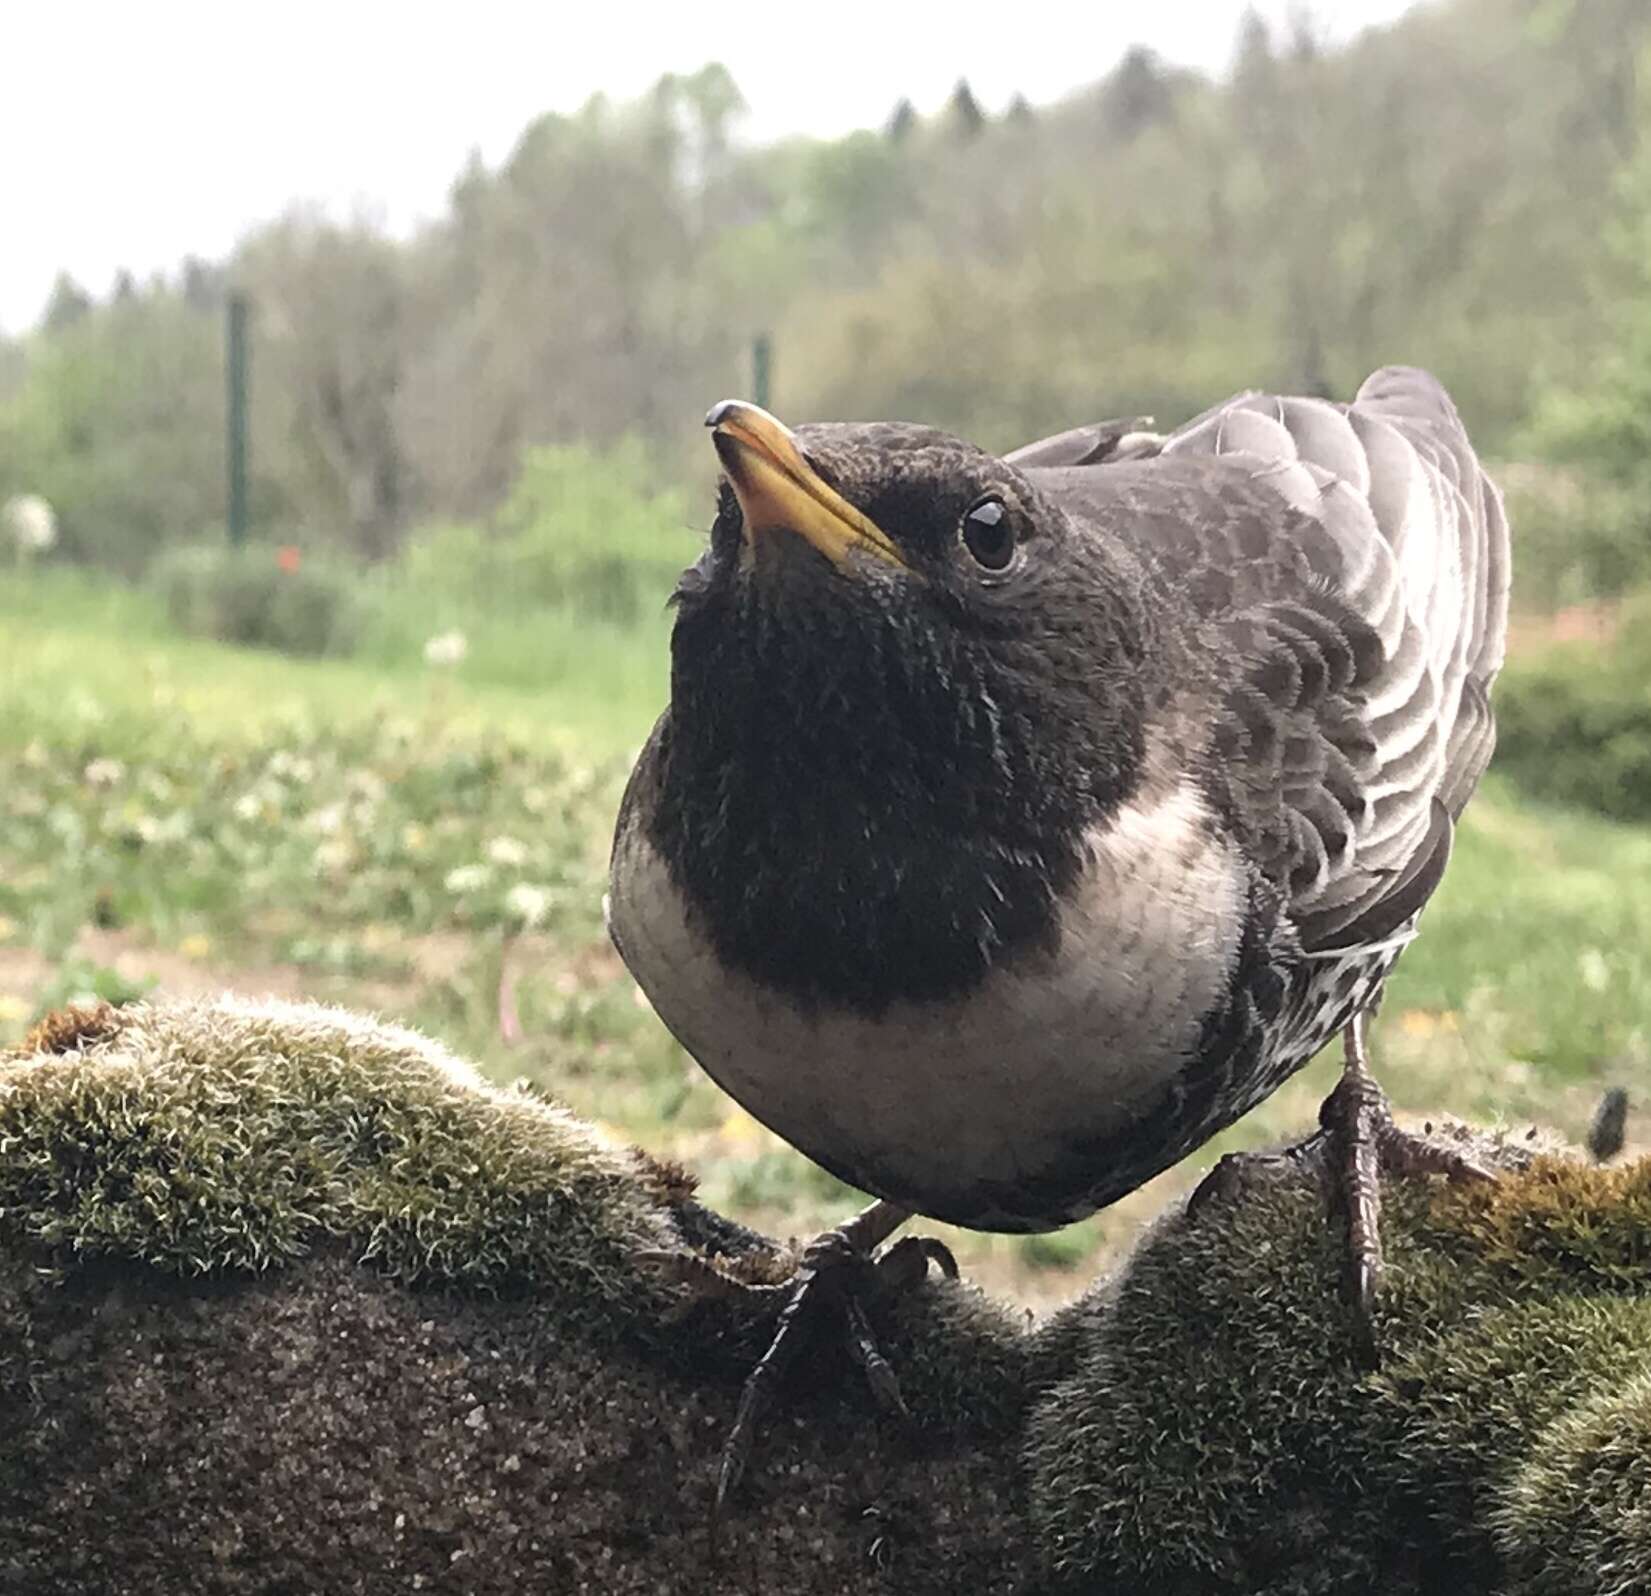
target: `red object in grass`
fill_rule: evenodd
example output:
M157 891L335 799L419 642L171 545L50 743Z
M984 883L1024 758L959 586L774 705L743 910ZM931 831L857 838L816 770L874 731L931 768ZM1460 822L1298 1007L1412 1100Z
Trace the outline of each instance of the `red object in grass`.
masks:
M295 573L301 568L301 550L295 545L282 545L276 549L276 563L282 572L290 574Z

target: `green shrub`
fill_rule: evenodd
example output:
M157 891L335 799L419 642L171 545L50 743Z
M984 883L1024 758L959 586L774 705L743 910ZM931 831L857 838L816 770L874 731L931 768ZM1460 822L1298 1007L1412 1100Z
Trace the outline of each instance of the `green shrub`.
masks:
M408 589L438 595L479 613L561 610L629 625L662 608L680 572L698 550L688 530L694 522L678 495L650 493L645 486L648 469L639 444L629 442L601 454L583 446L540 447L528 451L512 492L490 528L452 524L429 529L410 538L397 575Z
M125 304L111 304L31 341L18 385L0 412L0 499L12 492L40 493L56 507L59 526L58 557L138 578L162 551L198 534L221 513L225 470L221 319L162 291ZM252 483L255 501L263 500L268 487L260 475Z
M1587 807L1616 819L1651 819L1651 594L1625 604L1615 640L1604 648L1591 644L1555 644L1534 657L1514 660L1494 689L1498 732L1497 767L1534 796Z
M354 648L361 621L355 578L344 568L262 543L243 547L201 546L172 551L157 560L150 576L174 626L186 634L300 655L346 654Z
M1605 480L1596 473L1549 464L1512 463L1492 466L1491 473L1503 491L1514 540L1514 601L1517 608L1528 613L1549 613L1563 606L1616 597L1651 581L1651 524L1642 495Z
M437 524L412 533L398 559L368 572L372 601L362 642L361 655L389 668L424 667L424 649L439 633L459 632L465 641L462 677L536 692L557 684L588 683L606 706L639 705L638 715L653 714L666 695L667 600L682 570L700 551L705 514L692 515L679 495L649 491L647 463L639 445L629 443L601 453L579 445L530 449L510 497L490 524Z

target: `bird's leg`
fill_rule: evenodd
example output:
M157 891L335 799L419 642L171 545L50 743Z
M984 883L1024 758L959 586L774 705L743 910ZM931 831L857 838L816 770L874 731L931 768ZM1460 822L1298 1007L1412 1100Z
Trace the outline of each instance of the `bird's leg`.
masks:
M828 1313L844 1313L851 1354L865 1372L879 1403L904 1409L893 1371L882 1356L858 1298L875 1277L874 1249L909 1217L906 1211L878 1201L843 1225L817 1236L804 1251L794 1278L780 1289L787 1295L768 1348L745 1381L733 1428L724 1445L713 1512L718 1518L746 1468L760 1417L802 1347L807 1331Z
M909 1289L923 1279L931 1260L950 1278L957 1278L957 1264L944 1244L932 1238L905 1237L877 1258L874 1250L911 1216L908 1211L886 1202L876 1202L844 1224L817 1237L805 1248L794 1276L781 1285L746 1285L706 1260L688 1254L648 1255L650 1260L701 1298L735 1296L752 1301L783 1300L770 1344L744 1384L734 1424L723 1450L713 1511L713 1530L749 1459L758 1421L813 1328L834 1314L840 1319L851 1358L863 1371L879 1404L887 1410L906 1413L895 1374L879 1348L862 1300L875 1289Z
M1357 1014L1343 1032L1344 1062L1342 1079L1321 1107L1320 1122L1332 1135L1349 1230L1348 1284L1361 1344L1368 1352L1374 1348L1372 1317L1375 1293L1382 1267L1380 1227L1380 1137L1383 1126L1395 1128L1387 1098L1369 1070L1366 1046L1366 1018Z
M1333 1147L1333 1173L1345 1204L1349 1234L1348 1281L1359 1344L1368 1361L1376 1360L1373 1309L1383 1265L1380 1226L1380 1173L1404 1175L1441 1174L1455 1180L1492 1178L1490 1172L1457 1150L1404 1129L1395 1122L1388 1099L1370 1071L1366 1046L1367 1018L1362 1012L1343 1030L1344 1068L1341 1080L1321 1107L1320 1122Z
M1380 1226L1382 1172L1402 1176L1441 1174L1455 1181L1492 1179L1495 1175L1454 1146L1404 1129L1396 1123L1388 1099L1370 1071L1366 1046L1367 1016L1360 1013L1343 1029L1344 1067L1343 1077L1320 1108L1320 1129L1296 1145L1272 1153L1230 1153L1221 1158L1190 1197L1186 1214L1195 1221L1207 1211L1242 1199L1253 1183L1306 1169L1324 1183L1333 1205L1344 1206L1348 1228L1348 1287L1359 1354L1369 1363L1377 1361L1373 1311L1383 1266Z

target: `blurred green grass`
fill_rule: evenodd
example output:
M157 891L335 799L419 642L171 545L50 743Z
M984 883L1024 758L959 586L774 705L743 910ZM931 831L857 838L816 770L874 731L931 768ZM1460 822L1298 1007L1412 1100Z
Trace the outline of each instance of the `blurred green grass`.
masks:
M44 727L59 739L77 726L116 749L144 740L157 720L190 724L202 734L238 747L259 743L273 730L315 728L358 720L370 713L432 718L452 732L544 740L598 759L639 747L666 695L668 620L662 603L639 624L623 625L565 611L534 616L492 616L454 607L423 591L392 592L374 612L356 658L304 660L176 636L154 594L68 567L0 574L0 653L8 737L23 738ZM422 650L429 637L467 621L465 658L452 668L427 666Z
M547 614L534 647L490 681L490 648L475 647L456 670L430 666L409 649L385 660L311 661L173 637L149 596L48 571L0 584L0 1041L15 1038L41 1006L84 992L267 990L369 1008L436 1033L500 1079L526 1077L583 1113L698 1171L707 1200L773 1232L804 1234L851 1211L857 1196L795 1154L726 1099L664 1033L607 944L599 918L608 838L626 767L664 698L664 614L621 627ZM1392 984L1374 1037L1380 1076L1402 1112L1550 1124L1580 1136L1603 1085L1643 1081L1651 1054L1651 831L1525 800L1494 776L1467 814L1448 877ZM1067 1295L1171 1193L1189 1186L1220 1153L1308 1130L1336 1068L1326 1056L1191 1161L1111 1211L1051 1237L997 1238L948 1233L968 1269L1030 1301Z

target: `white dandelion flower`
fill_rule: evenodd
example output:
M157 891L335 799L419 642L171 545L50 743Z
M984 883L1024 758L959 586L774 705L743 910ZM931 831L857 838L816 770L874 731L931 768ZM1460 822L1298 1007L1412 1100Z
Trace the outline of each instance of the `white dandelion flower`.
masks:
M25 554L39 553L51 547L57 540L57 523L55 513L50 503L39 495L25 494L10 498L0 510L0 522L14 548Z
M325 836L335 835L343 829L346 819L345 805L341 802L334 802L312 812L308 818L307 824L311 830Z
M467 639L462 632L454 630L433 636L425 644L423 652L426 663L433 666L445 668L455 667L464 660L468 651Z
M354 862L355 852L353 845L346 837L332 836L318 845L314 854L313 861L316 873L331 877L342 873Z
M529 928L542 925L553 903L553 893L544 887L527 883L516 883L506 895L505 905L508 912Z
M277 750L270 758L266 767L268 775L278 780L284 780L296 785L306 785L314 778L314 764L306 757L292 754L285 750Z
M351 796L361 803L371 805L381 802L388 793L388 783L377 772L365 767L360 767L350 771L347 780Z

